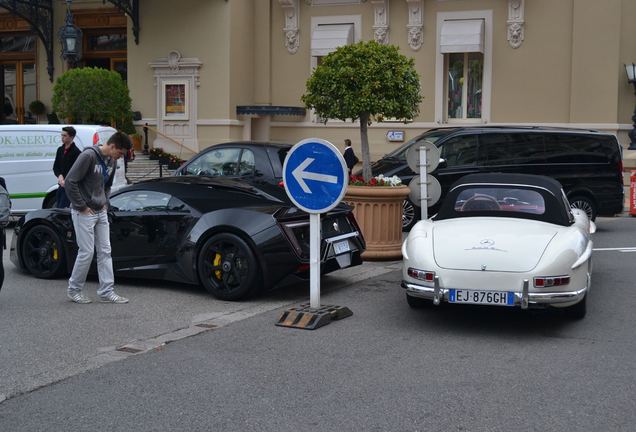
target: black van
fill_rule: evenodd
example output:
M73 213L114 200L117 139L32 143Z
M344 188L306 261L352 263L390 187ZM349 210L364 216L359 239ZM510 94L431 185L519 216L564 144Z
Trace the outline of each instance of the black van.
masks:
M372 165L372 175L399 176L406 185L416 175L406 164L406 153L409 148L428 139L440 148L440 163L433 174L441 184L443 197L453 182L467 174L485 172L500 172L537 174L553 177L561 183L572 206L583 209L592 220L598 215L612 216L623 211L622 149L615 136L590 130L537 127L511 127L481 126L477 127L456 127L432 129L406 143ZM415 224L421 215L420 208L407 199L404 204L403 227L407 230ZM439 202L429 208L429 214L434 214L439 206Z

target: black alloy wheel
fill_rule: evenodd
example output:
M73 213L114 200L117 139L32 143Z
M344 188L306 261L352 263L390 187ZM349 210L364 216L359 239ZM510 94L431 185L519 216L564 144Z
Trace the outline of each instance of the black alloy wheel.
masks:
M575 195L569 198L571 208L576 208L584 211L587 215L589 220L593 221L596 219L597 213L596 205L594 201L586 196L582 195Z
M402 226L402 231L410 231L415 224L419 221L419 214L418 216L419 207L416 207L408 198L403 201Z
M56 194L57 193L53 192L48 195L44 199L42 207L43 209L47 209L55 207L56 203Z
M46 279L53 278L60 275L65 268L65 253L60 236L51 228L45 225L37 225L26 232L22 241L21 256L26 269L30 273L36 277Z
M208 239L200 250L197 267L200 280L206 290L218 299L233 301L245 298L252 294L256 291L259 271L259 266L255 256L249 245L242 239L236 235L229 233L223 233L215 235Z

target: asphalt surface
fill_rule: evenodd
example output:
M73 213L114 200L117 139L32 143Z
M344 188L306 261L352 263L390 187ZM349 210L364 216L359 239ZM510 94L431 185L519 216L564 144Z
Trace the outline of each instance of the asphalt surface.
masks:
M312 332L274 326L281 309L265 311L119 361L112 362L32 392L12 397L0 404L0 429L10 431L92 430L127 431L199 430L248 431L346 430L395 431L486 431L533 430L634 431L636 382L633 312L636 302L632 279L634 254L626 250L594 252L593 289L590 293L588 317L575 323L556 313L473 307L446 307L412 310L405 303L398 269L325 290L322 303L344 305L353 309L355 315ZM595 248L636 247L636 218L600 219Z

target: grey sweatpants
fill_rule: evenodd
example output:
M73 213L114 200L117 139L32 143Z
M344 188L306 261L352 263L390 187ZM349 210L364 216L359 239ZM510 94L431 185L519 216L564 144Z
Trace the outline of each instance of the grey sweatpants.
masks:
M69 280L68 291L71 295L82 292L93 257L94 251L97 251L97 268L99 280L98 296L104 297L114 290L114 279L109 232L109 226L106 209L92 215L85 215L71 208L72 219L77 243L79 248L76 260Z

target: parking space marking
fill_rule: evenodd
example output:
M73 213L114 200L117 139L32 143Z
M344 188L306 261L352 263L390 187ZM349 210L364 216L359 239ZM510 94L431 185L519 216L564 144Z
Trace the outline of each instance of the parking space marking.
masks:
M618 247L616 248L594 248L593 251L610 251L629 252L636 252L636 247Z

